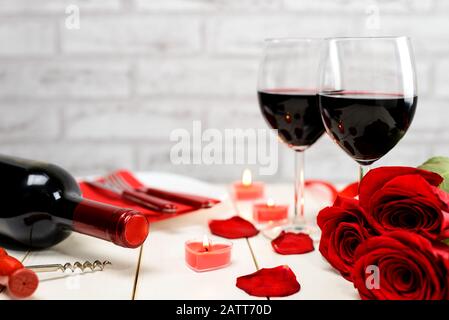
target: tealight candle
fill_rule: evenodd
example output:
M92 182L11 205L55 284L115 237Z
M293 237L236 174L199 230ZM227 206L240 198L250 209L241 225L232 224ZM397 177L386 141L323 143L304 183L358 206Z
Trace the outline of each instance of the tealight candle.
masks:
M234 190L235 196L237 200L250 200L260 198L262 198L264 194L264 184L261 182L252 182L252 175L250 169L245 169L242 176L242 180L238 182L234 183Z
M231 256L232 242L222 241L219 243L215 243L209 240L207 236L204 236L203 240L190 240L185 243L185 257L186 263L193 271L200 272L209 271L225 267L229 265L231 260Z
M276 205L272 199L268 199L267 203L258 203L253 205L253 218L257 223L280 222L288 220L288 211L289 205Z

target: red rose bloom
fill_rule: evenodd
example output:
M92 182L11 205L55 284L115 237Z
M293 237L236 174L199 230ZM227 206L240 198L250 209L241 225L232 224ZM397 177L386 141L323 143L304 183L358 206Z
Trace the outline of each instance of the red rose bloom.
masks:
M366 214L366 218L371 226L379 233L405 229L422 235L431 239L446 238L449 234L449 216L448 195L437 186L442 182L442 177L437 174L423 170L406 167L381 167L370 171L362 180L360 186L360 204Z
M340 272L345 279L351 281L351 275L354 262L354 255L357 248L363 241L371 236L371 231L365 220L362 208L358 205L358 201L350 198L338 197L333 206L322 209L319 213L317 219L318 225L322 232L319 249L324 258L336 269Z
M434 242L413 232L405 231L396 231L368 239L356 249L355 257L356 261L353 271L352 279L362 299L403 300L425 300L448 299L449 275L449 247L441 242Z

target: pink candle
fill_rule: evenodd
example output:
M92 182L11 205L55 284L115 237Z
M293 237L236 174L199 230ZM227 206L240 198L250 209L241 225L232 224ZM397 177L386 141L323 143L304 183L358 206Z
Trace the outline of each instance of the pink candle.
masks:
M234 184L234 190L235 196L237 200L250 200L260 198L262 198L264 194L264 183L260 182L253 182L251 172L249 169L245 169L242 176L242 181L236 182Z
M229 265L231 260L231 256L232 242L227 242L213 243L205 236L203 240L190 240L185 243L185 259L188 266L193 270L197 272L209 271L225 267Z
M276 222L280 222L284 221L288 219L288 211L289 205L279 205L275 204L273 200L269 199L266 203L262 203L254 204L253 209L253 219L258 223Z

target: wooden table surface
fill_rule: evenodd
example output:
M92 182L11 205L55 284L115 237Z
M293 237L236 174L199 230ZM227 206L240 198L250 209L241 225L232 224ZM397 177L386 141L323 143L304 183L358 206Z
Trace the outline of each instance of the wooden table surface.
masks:
M44 251L26 252L9 251L10 254L22 260L25 265L29 265L80 261L109 260L112 264L103 271L82 273L62 272L39 274L41 284L31 299L217 299L261 299L247 295L235 286L236 278L256 271L259 268L289 265L295 273L301 286L301 291L284 299L357 299L358 295L351 283L345 280L329 267L320 255L317 241L315 245L315 251L307 254L287 256L276 254L271 247L270 240L261 233L253 238L233 240L232 263L228 267L210 272L196 273L186 266L184 260L184 242L188 239L201 237L205 234L210 234L207 224L208 220L214 218L227 218L237 214L250 219L251 203L236 201L230 197L212 209L201 210L172 219L152 224L149 237L141 248L132 250L119 247L107 242L75 233L66 240L56 246ZM291 185L272 185L267 188L267 194L278 203L288 203L292 198ZM310 194L306 194L306 217L314 221L318 209L326 203ZM4 289L0 294L0 299L11 299Z

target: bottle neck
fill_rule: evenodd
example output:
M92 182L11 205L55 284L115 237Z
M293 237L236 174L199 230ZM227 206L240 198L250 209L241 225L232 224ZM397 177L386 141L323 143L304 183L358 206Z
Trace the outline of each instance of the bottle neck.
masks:
M129 209L121 208L86 199L77 199L73 202L75 205L73 211L72 223L71 227L74 231L112 242L117 245L128 248L136 248L143 244L149 232L149 225L147 220L144 215L137 211Z

